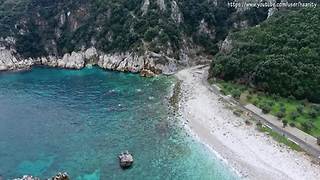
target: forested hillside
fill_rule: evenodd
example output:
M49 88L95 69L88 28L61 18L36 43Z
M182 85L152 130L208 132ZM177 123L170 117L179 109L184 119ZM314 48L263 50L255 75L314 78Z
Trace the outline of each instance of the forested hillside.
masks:
M216 77L229 81L233 81L255 87L257 89L272 93L278 94L286 97L293 96L299 99L307 99L313 102L320 102L320 8L308 8L304 9L287 11L281 11L277 13L269 19L261 24L243 31L232 33L230 37L232 48L230 51L225 51L217 54L212 64L210 72L212 77Z
M233 16L234 9L227 7L227 0L218 0L220 1L209 0L100 0L0 0L0 27L1 37L13 36L17 41L17 51L25 57L36 57L50 54L59 55L69 52L93 46L102 51L107 52L121 52L131 50L137 51L147 49L156 52L160 52L176 58L182 46L189 46L198 45L203 48L199 53L214 54L218 51L217 43L225 38L228 32L236 20ZM266 15L266 11L260 16L264 19Z

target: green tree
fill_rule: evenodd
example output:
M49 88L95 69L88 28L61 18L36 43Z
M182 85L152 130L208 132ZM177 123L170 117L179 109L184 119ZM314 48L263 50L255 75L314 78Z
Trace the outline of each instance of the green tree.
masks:
M153 27L150 28L146 31L144 35L144 39L149 42L153 40L152 39L156 37L157 36L159 32L159 28L151 28Z
M286 120L282 120L283 126L284 129L288 124L288 121Z
M279 112L278 111L276 115L279 119L283 119L281 118L285 117L285 113L281 111L280 111Z
M311 121L308 121L301 123L301 126L304 131L309 132L310 132L310 131L314 126L312 122Z

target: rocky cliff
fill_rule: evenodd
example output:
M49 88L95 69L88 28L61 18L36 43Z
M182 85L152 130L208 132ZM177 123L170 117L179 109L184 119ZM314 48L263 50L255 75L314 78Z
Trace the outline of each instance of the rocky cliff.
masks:
M64 68L69 69L81 69L88 65L97 65L103 69L120 71L125 72L129 72L136 73L140 72L144 69L152 71L154 73L173 74L177 69L177 60L163 55L152 52L146 52L140 56L136 53L128 53L130 52L120 53L106 54L98 51L93 47L83 51L73 52L71 54L67 53L61 58L54 56L46 56L34 58L20 59L20 56L16 54L15 50L5 49L0 49L0 71L13 71L26 70L30 69L34 65L42 65L52 67Z
M0 38L0 71L11 70L21 70L28 69L34 65L43 65L54 67L80 69L88 64L97 65L105 69L121 71L139 72L145 68L155 73L164 73L169 74L184 66L208 62L211 56L218 52L219 46L227 36L229 31L253 25L267 17L269 11L252 9L236 10L227 6L227 0L216 1L212 0L120 0L116 1L98 0L61 0L57 1L47 0L0 0L0 30L2 38ZM247 17L245 13L253 13L255 18Z

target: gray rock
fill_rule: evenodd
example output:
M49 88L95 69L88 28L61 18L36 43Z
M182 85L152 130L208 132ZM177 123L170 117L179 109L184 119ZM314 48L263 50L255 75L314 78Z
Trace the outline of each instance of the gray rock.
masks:
M30 68L33 64L33 62L29 59L27 59L20 61L18 59L14 54L13 50L10 49L0 48L0 71L20 70L22 70Z
M58 59L57 61L53 58L52 57L50 63L46 64L47 65L55 67L65 68L70 69L80 69L84 67L85 65L85 58L83 52L72 52L71 55L68 53L64 55L62 59Z
M149 8L150 2L149 0L144 0L144 2L141 8L142 13L144 16L147 12Z
M179 7L176 1L173 0L171 4L171 10L172 14L171 12L171 17L176 23L180 24L182 21L182 15L180 11Z
M85 65L85 60L84 60L85 58L82 52L72 52L71 57L70 55L66 62L66 66L65 66L66 68L75 69L80 69L84 67Z
M268 10L268 14L267 19L268 19L278 10L275 8L269 8Z
M54 56L50 56L46 59L48 59L48 61L46 65L52 67L57 67L58 65L58 59Z
M121 167L123 168L127 168L131 167L134 161L133 158L132 154L131 154L127 151L122 153L121 153L118 158L119 158L120 164Z
M42 65L52 67L57 67L71 69L79 69L83 68L88 64L96 64L103 69L121 71L126 72L139 73L144 69L149 70L157 74L163 73L166 74L171 74L177 71L177 65L178 61L165 55L147 51L143 54L139 54L135 52L116 53L108 54L103 53L98 51L96 48L92 47L81 51L64 54L62 58L50 55L46 57L31 58L25 59L21 58L15 51L13 47L14 40L9 39L7 43L2 37L0 40L0 71L12 71L29 69L34 65ZM10 41L11 45L8 45Z
M220 51L224 53L229 53L232 49L232 41L230 37L228 36L223 42L220 48Z
M96 48L92 47L88 49L84 52L84 58L88 61L92 62L97 60L98 56L98 52L97 52Z
M205 34L209 36L211 38L215 38L216 34L215 29L211 28L209 28L208 23L203 19L202 19L199 25L198 32L200 34Z
M164 0L157 0L157 5L159 6L160 10L165 11L166 10L166 6Z

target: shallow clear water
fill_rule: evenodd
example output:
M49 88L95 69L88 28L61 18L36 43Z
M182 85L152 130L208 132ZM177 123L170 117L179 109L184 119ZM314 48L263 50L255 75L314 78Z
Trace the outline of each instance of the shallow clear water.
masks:
M80 70L81 71L40 68L35 68L29 72L0 74L0 174L6 179L30 174L45 178L51 177L59 171L67 171L72 179L80 180L117 179L204 179L236 179L233 173L205 147L187 135L177 119L172 116L165 100L173 80L164 76L151 79L142 78L137 75L104 71L96 68ZM119 166L117 156L122 150L129 150L134 154L135 162L133 168L123 171Z

